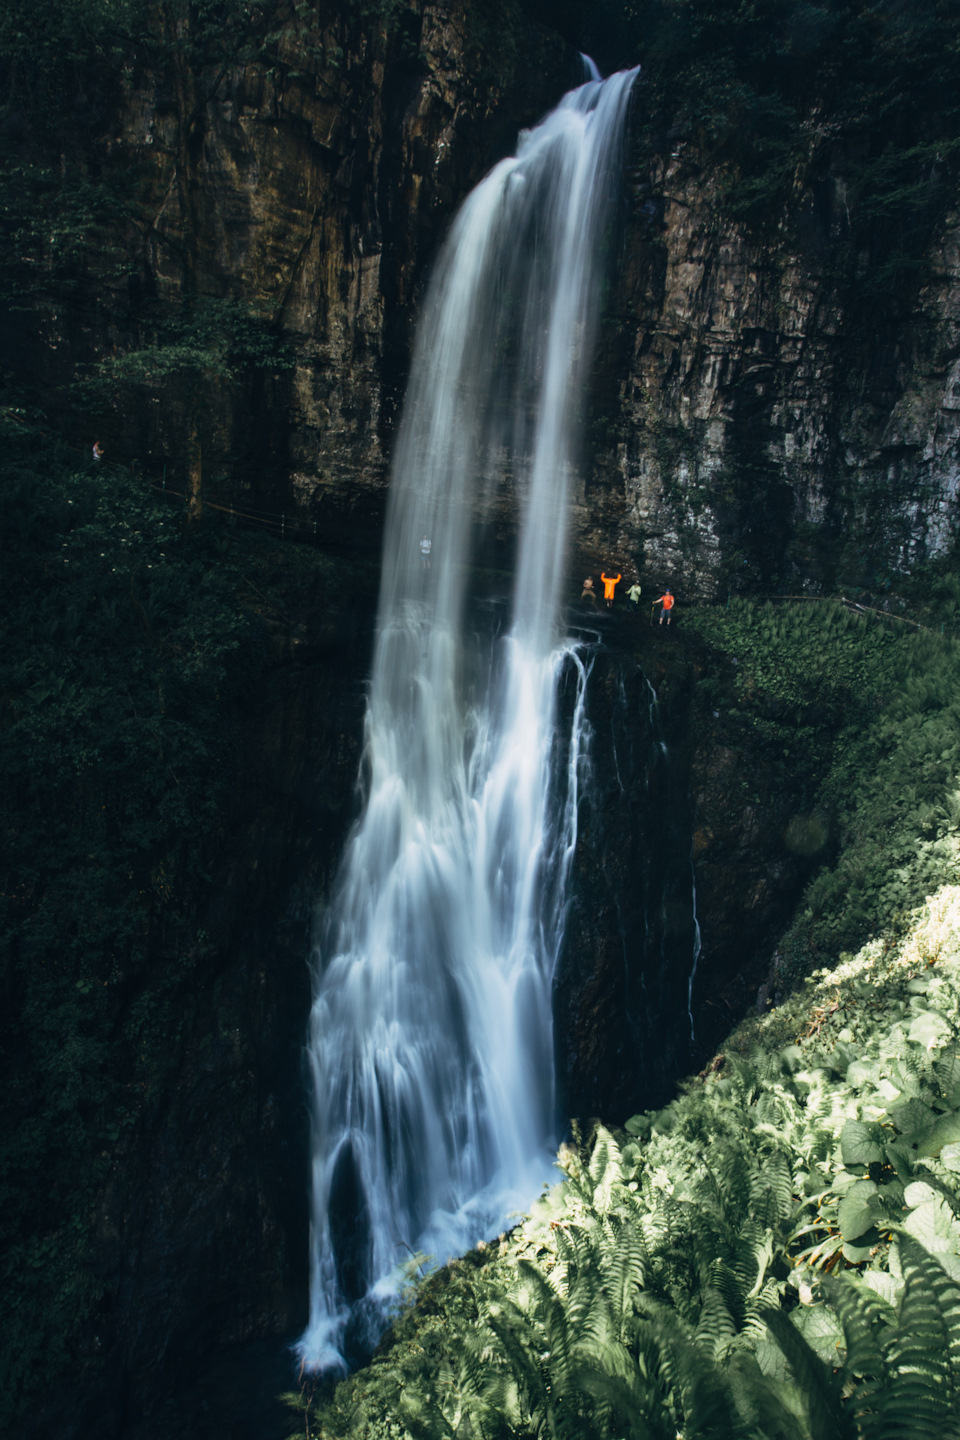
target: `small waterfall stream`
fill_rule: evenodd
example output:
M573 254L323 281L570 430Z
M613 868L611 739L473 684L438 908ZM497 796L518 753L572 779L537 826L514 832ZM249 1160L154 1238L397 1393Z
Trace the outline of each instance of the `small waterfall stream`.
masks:
M551 988L564 920L566 875L575 842L586 672L577 644L559 635L569 480L574 462L626 110L635 71L573 90L468 197L442 250L426 297L394 463L364 761L365 810L350 841L318 948L308 1049L313 1081L311 1315L300 1353L313 1369L341 1366L376 1342L401 1262L420 1250L441 1261L501 1228L511 1210L527 1207L550 1174L556 1137ZM467 572L477 528L510 484L521 509L512 614L502 635L467 624ZM568 728L558 730L556 696L561 676L575 686Z

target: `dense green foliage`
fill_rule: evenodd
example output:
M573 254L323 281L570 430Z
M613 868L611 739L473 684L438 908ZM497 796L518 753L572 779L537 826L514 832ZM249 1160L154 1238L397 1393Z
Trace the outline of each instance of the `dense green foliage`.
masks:
M203 935L181 929L177 883L205 862L229 779L235 735L222 727L230 690L238 686L237 654L247 642L248 624L229 578L209 564L208 541L184 533L178 516L123 472L78 469L13 414L4 416L5 460L2 491L2 592L7 641L0 670L3 894L0 898L0 952L4 956L3 1211L7 1322L4 1327L4 1403L16 1405L20 1389L67 1354L79 1320L96 1305L99 1287L86 1255L90 1207L121 1133L164 1075L181 985L203 954ZM155 972L145 995L141 989L148 966Z
M310 1423L326 1436L503 1439L510 1437L743 1437L828 1440L954 1435L960 1388L960 934L960 891L943 891L898 951L873 944L834 973L818 975L781 1010L734 1036L724 1057L662 1112L634 1117L620 1143L601 1127L585 1155L568 1148L560 1159L567 1176L511 1235L449 1267L421 1287L415 1304L397 1320L389 1348L366 1370L342 1384Z
M287 549L278 575L268 542L239 544L221 524L184 525L182 514L133 475L110 465L84 467L20 411L0 410L0 591L5 621L0 673L0 1051L0 1182L4 1296L0 1429L54 1366L81 1360L106 1282L95 1262L95 1208L110 1172L131 1145L138 1126L168 1095L180 1059L184 1022L213 952L199 918L237 787L243 721L263 675L264 598L283 606L283 588L318 570L315 553Z
M499 1440L520 1436L861 1437L950 1434L960 1381L960 894L955 887L959 809L954 794L960 762L960 670L953 638L823 601L779 605L737 602L685 612L707 649L697 696L705 725L716 712L725 743L743 751L745 786L751 784L748 756L775 752L806 787L806 809L786 841L820 865L779 954L779 984L800 987L780 1007L741 1026L708 1071L662 1112L632 1119L619 1139L600 1129L588 1151L564 1150L565 1179L512 1235L454 1262L420 1285L379 1358L323 1400L305 1390L291 1401L330 1437ZM923 618L954 618L955 583L925 577Z
M960 743L960 652L955 638L826 602L759 604L735 600L727 607L691 610L688 621L712 645L713 673L702 685L704 709L721 708L726 734L747 753L768 750L780 755L791 774L806 778L806 810L788 844L822 863L780 948L784 980L798 977L842 952L856 949L871 934L894 931L911 909L955 874L958 852ZM926 586L926 605L954 621L957 581L949 575Z

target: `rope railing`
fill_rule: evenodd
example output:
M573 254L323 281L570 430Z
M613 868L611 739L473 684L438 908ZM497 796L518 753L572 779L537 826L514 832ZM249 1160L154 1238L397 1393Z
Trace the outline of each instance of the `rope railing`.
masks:
M931 633L936 633L934 628L903 616L871 606L864 605L843 595L835 596L813 595L789 595L762 594L739 597L751 601L775 601L833 603L841 604L853 610L866 614L872 614L884 619L894 620ZM732 597L728 592L727 603L728 607ZM940 626L940 633L944 634L944 625Z
M318 538L318 522L306 520L296 515L287 516L285 512L280 513L263 511L257 512L255 507L245 510L240 510L208 500L203 500L203 508L232 516L246 523L263 525L279 531L282 539L288 531L305 533L314 539ZM163 484L149 481L151 489L164 495L188 501L190 497Z
M314 540L319 539L317 520L306 520L296 515L287 516L286 512L271 512L252 507L242 510L204 499L204 507L233 517L245 523L262 525L278 531L282 539L288 531L301 535L305 534ZM882 619L895 621L929 633L937 633L935 628L897 614L864 604L844 596L760 594L740 597L752 601L770 601L800 603L838 603L860 613L875 615ZM186 501L190 498L184 493L172 489L164 483L149 482L151 488L159 493ZM727 606L733 597L728 593ZM939 634L945 634L941 624Z

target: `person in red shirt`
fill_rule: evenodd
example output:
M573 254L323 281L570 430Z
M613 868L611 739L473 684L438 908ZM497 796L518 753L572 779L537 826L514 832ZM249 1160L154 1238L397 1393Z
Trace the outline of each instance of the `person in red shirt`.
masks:
M675 602L675 598L670 590L666 589L664 593L654 604L661 603L661 611L659 624L663 625L665 616L668 627L671 621L671 612Z
M615 588L622 578L620 573L614 578L608 577L602 572L600 577L604 587L604 596L607 608L611 608L613 601Z

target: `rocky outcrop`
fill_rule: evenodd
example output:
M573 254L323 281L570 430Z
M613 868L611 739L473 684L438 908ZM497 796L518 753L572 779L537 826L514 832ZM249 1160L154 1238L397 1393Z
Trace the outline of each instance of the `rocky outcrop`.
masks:
M893 572L945 551L955 526L960 459L957 390L960 373L960 222L954 213L927 263L925 283L917 290L865 295L836 283L836 253L849 231L848 193L841 167L803 197L790 224L758 237L725 217L723 173L709 168L693 143L680 142L660 155L637 147L616 316L610 316L595 468L582 496L578 522L580 546L681 585L691 594L831 589L841 582L882 590Z
M565 43L509 13L489 13L467 0L432 0L405 9L389 26L373 8L333 6L316 29L282 35L271 59L198 72L178 41L170 41L163 63L128 67L116 130L94 147L104 167L137 181L135 223L122 240L131 272L103 285L83 324L48 329L34 366L49 374L53 353L79 364L151 342L150 324L195 294L240 302L254 310L282 340L282 362L249 370L243 380L194 373L139 387L118 389L103 425L109 455L138 461L173 484L186 470L185 411L201 387L204 485L209 499L306 520L322 534L378 544L391 439L403 392L419 288L446 227L463 197L499 157L513 149L519 128L537 119L573 82L581 62Z
M108 222L109 242L125 260L38 326L26 350L41 381L151 341L151 324L184 297L200 295L251 305L283 340L283 356L237 374L173 375L151 386L117 388L103 423L108 452L176 482L191 465L188 412L200 393L204 483L210 499L263 514L294 518L328 537L377 545L420 288L450 219L470 187L579 76L577 55L510 5L483 8L468 0L421 0L384 21L374 8L323 7L313 28L282 30L268 56L199 69L179 34L125 69L117 123L90 147L99 167L138 188L123 234ZM833 590L842 582L881 592L895 573L945 549L954 531L960 464L960 220L949 215L915 280L887 290L872 281L869 249L841 282L836 257L853 242L850 162L839 150L817 179L799 182L789 213L759 233L732 217L725 199L730 178L690 137L650 136L642 76L635 91L636 125L589 408L591 424L574 489L571 548L577 567L609 562L700 597L739 591ZM510 547L509 505L500 538Z
M705 1063L722 1037L754 1002L770 956L828 836L820 817L805 815L802 781L784 760L782 749L752 736L713 705L717 685L733 686L733 672L718 676L721 662L681 625L668 632L625 610L589 616L587 635L598 639L586 656L589 671L584 775L569 911L555 992L556 1050L563 1116L621 1122L637 1111L666 1102L680 1077ZM587 617L570 614L573 627Z

